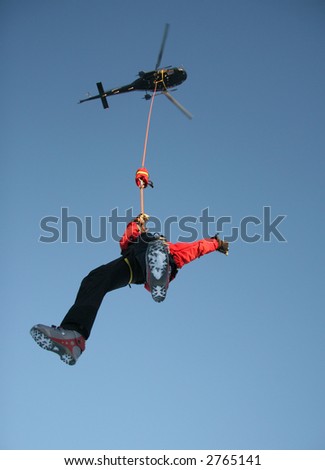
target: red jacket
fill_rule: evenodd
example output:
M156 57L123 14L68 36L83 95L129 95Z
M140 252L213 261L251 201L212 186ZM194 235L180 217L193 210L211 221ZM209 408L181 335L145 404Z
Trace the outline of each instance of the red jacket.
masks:
M216 251L219 245L218 242L215 238L209 238L191 242L183 242L173 243L167 242L170 252L176 264L177 268L182 268L186 264L204 255ZM127 227L120 241L120 246L122 251L126 250L131 242L134 242L138 238L141 233L138 224L135 222L130 222Z

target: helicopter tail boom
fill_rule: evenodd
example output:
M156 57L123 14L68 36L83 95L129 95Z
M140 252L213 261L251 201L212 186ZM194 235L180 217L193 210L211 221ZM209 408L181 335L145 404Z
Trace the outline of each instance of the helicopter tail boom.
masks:
M105 109L109 108L108 102L107 101L105 92L103 86L101 82L99 82L96 84L100 97L101 101L104 108Z

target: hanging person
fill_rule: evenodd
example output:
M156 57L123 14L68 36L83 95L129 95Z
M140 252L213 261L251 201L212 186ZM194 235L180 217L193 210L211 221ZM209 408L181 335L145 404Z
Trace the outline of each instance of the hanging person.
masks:
M159 234L153 234L147 231L146 223L150 217L143 213L128 224L120 241L121 257L114 260L91 271L82 281L74 304L63 319L59 327L38 324L33 327L30 332L37 344L44 349L57 353L62 361L69 365L74 365L85 349L86 341L89 337L100 306L104 297L107 293L131 284L144 284L145 288L150 291L154 301L160 302L165 299L170 281L175 278L177 273L183 266L204 255L216 250L228 256L228 243L219 239L218 234L213 237L190 242L171 243Z

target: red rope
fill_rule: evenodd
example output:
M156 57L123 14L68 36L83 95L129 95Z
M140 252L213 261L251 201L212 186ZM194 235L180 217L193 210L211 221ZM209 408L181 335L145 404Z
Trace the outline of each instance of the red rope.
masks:
M148 117L146 130L142 160L141 167L145 167L145 163L147 150L147 146L149 134L153 104L157 89L157 82L155 83L155 87L151 100L150 107ZM140 207L141 213L144 213L144 197L143 190L145 189L143 185L141 186L140 187Z
M147 149L147 144L148 140L151 117L154 100L156 94L157 88L157 81L155 84L155 88L152 96L151 101L148 118L144 145L144 149L143 153L142 162L141 166L143 167L145 166L145 162Z

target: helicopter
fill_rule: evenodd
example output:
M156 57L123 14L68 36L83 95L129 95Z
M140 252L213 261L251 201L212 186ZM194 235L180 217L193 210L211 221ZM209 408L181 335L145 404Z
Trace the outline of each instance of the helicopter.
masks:
M165 68L160 68L162 58L167 37L169 29L169 24L167 23L164 30L162 41L155 68L156 69L148 72L142 71L138 72L138 78L131 83L126 85L105 91L102 82L97 82L98 95L90 96L79 101L79 104L89 101L100 99L104 109L110 108L106 97L134 91L145 91L144 99L149 100L153 97L150 93L158 92L164 95L186 115L190 120L192 117L191 113L180 104L168 91L168 89L176 90L175 87L183 83L187 78L187 73L183 67L175 67L169 66Z

